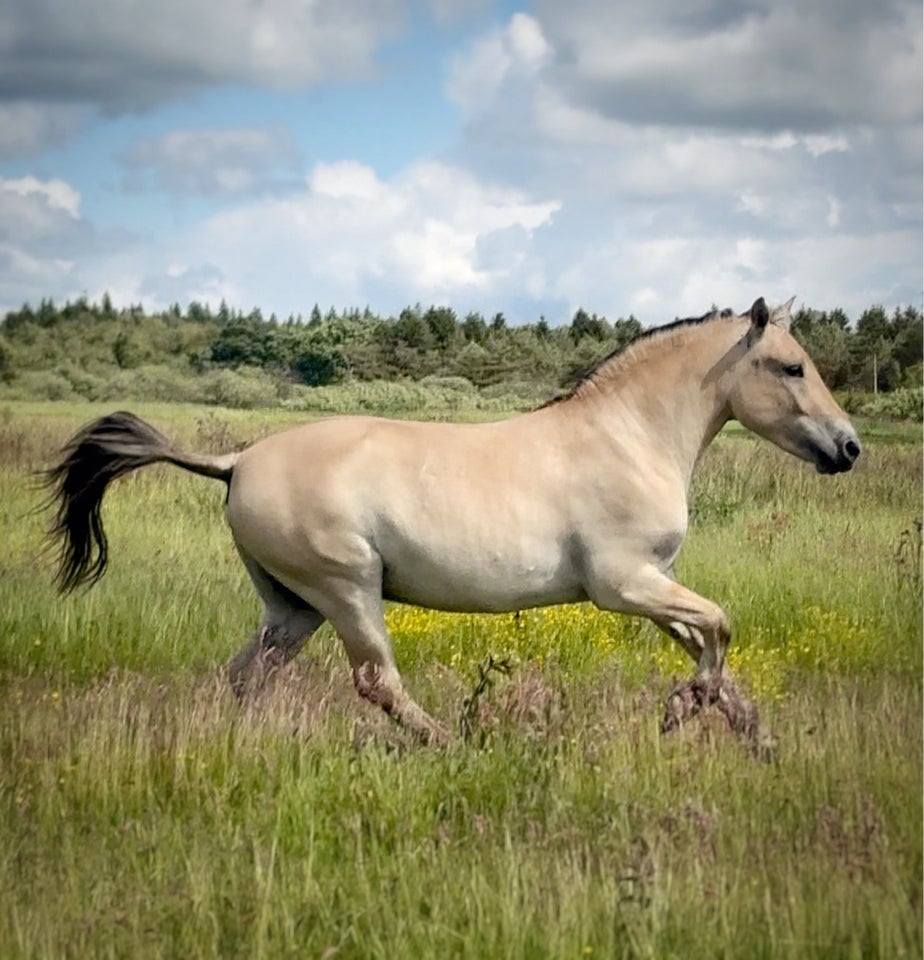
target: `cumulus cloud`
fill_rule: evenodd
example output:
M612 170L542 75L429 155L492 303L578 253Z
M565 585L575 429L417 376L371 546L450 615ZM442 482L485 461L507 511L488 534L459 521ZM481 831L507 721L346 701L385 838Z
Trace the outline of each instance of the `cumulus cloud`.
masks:
M152 308L198 300L216 304L223 298L235 305L280 313L307 312L314 302L344 307L367 303L382 311L396 311L413 301L464 303L467 307L498 310L498 299L542 292L541 270L533 256L536 235L549 228L560 205L554 198L535 199L520 190L482 181L461 169L433 161L417 162L385 180L357 160L314 165L298 190L243 200L163 242L129 235L104 237L82 217L80 196L66 181L25 178L0 181L0 310L49 296L59 300L87 293L92 299L108 289L116 303L143 302Z
M0 290L2 294L1 310L15 307L26 301L36 302L44 297L65 291L73 292L73 271L81 249L86 249L92 239L92 231L80 213L81 196L71 185L60 179L42 180L30 176L11 179L0 178Z
M46 181L42 181L33 176L27 176L16 179L0 179L0 191L23 198L34 197L40 198L40 205L32 205L36 211L40 207L54 212L63 211L73 219L78 219L81 198L79 192L63 180L57 178Z
M19 307L26 303L37 304L43 298L62 290L73 291L74 261L63 257L38 257L29 253L21 247L0 241L0 288L2 292L0 303L0 311L5 312Z
M475 42L465 54L457 56L453 62L447 87L448 96L468 114L477 114L498 92L504 83L535 75L549 57L551 50L537 21L526 13L515 13L506 27L497 29Z
M157 137L138 141L124 153L122 161L127 173L125 184L134 189L153 186L172 194L201 196L245 194L282 185L286 178L291 178L298 164L299 154L294 138L286 129L242 129L225 129L174 130Z
M557 53L553 82L573 100L605 116L642 124L705 125L743 129L823 131L845 124L893 125L921 119L921 5L914 0L891 0L873 5L857 0L832 5L824 0L752 0L746 3L729 3L718 0L689 4L674 0L632 5L611 3L606 0L574 0L568 4L539 0L535 9L544 33Z
M580 305L614 317L633 313L647 323L666 322L674 317L699 314L713 305L745 310L759 295L778 303L796 294L799 302L818 308L844 307L853 318L872 303L907 303L906 293L920 278L919 267L907 263L907 252L917 240L910 230L895 230L863 236L833 231L799 240L775 239L755 230L736 234L725 232L710 236L671 235L666 231L655 239L616 231L584 248L581 254L561 263L560 272L552 278L549 291L567 305L567 314Z
M205 86L234 83L283 90L302 89L323 80L367 75L378 46L394 34L403 16L401 0L262 0L225 0L218 16L211 0L163 0L157 3L101 3L97 0L77 0L63 5L53 0L8 0L0 10L0 101L86 102L114 112L140 108L193 93Z
M854 1L833 8L820 0L661 2L633 6L598 0L576 0L567 4L538 0L531 19L543 43L543 55L518 68L507 28L494 31L457 57L446 89L465 109L466 129L458 154L471 169L516 182L533 194L558 196L563 206L552 228L541 233L535 255L545 267L546 287L571 308L581 304L611 313L643 308L649 321L704 309L712 303L746 305L757 295L800 293L819 305L861 309L874 301L918 300L921 280L921 9L909 0L893 0L874 7ZM833 263L835 250L847 257L839 271L815 268L815 250L820 262ZM876 236L879 248L860 254L864 236Z
M910 0L829 5L820 0L666 0L630 5L601 0L539 0L447 58L445 92L463 123L457 144L438 160L407 162L394 174L377 173L367 156L316 165L305 176L293 138L281 128L224 127L178 130L137 142L121 156L127 185L220 201L223 210L192 226L187 216L169 237L105 237L85 219L83 198L66 179L18 175L0 183L0 280L6 301L111 291L117 300L159 306L195 298L287 314L321 303L391 311L416 300L449 302L458 309L508 310L512 319L564 319L578 304L614 317L634 310L646 323L701 311L713 303L744 308L760 294L779 301L795 293L813 306L860 310L873 303L918 302L921 285L921 8ZM67 136L94 107L111 113L139 109L221 83L292 91L325 80L372 75L377 51L398 27L406 0L229 1L218 16L204 0L105 8L97 1L10 0L0 11L0 156L21 155ZM484 0L425 0L424 8L442 20L475 10Z
M309 309L315 301L340 305L372 304L378 310L396 310L414 300L486 302L503 288L516 286L535 232L547 228L560 204L554 200L534 200L517 190L481 182L462 170L432 161L415 163L387 181L379 178L372 169L354 160L314 166L301 193L240 206L215 216L194 230L183 245L182 270L197 270L202 250L228 280L220 290L232 302L252 303L283 313ZM507 262L484 256L483 241L512 228L519 230L520 256Z
M148 303L162 306L174 303L187 304L194 301L218 303L222 297L226 282L226 278L220 269L211 263L204 263L192 268L174 263L169 263L163 271L145 275L129 299L138 298Z
M491 5L492 0L425 0L425 4L438 22L445 24L459 20L472 13Z

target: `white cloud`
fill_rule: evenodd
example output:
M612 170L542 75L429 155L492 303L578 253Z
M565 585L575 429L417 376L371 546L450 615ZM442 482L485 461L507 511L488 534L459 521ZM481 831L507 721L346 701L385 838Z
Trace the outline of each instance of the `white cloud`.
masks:
M80 214L81 195L68 183L59 179L42 180L33 176L11 179L0 178L0 312L18 306L27 301L36 303L46 296L77 295L79 291L74 282L75 271L82 256L92 246L92 231Z
M605 0L538 0L535 13L547 40L557 53L553 80L572 100L606 116L643 124L697 125L775 131L782 127L825 134L832 126L856 123L891 125L921 118L921 5L915 0L890 0L874 5L854 0L833 5L824 0L754 0L746 4L657 2L639 5L616 4Z
M479 270L474 262L475 244L471 235L452 224L427 218L423 222L397 232L392 239L386 257L410 282L410 287L426 291L433 291L436 299L466 288L472 289L486 286L490 278L487 272Z
M530 253L536 231L547 229L560 205L556 200L534 200L518 190L483 183L462 170L435 162L415 163L387 181L379 178L371 168L355 161L316 165L301 192L247 204L213 216L181 242L178 261L191 270L205 250L216 286L212 295L282 313L306 312L314 302L344 306L368 303L378 310L395 310L415 300L481 302L487 306L506 289L520 295L519 285L527 271L535 289L535 260ZM518 249L509 261L490 256L492 239L515 229ZM155 274L149 272L145 288L152 292L159 287ZM176 283L170 283L171 299L176 299Z
M453 62L447 86L448 96L470 114L477 114L498 91L505 82L534 75L548 59L551 49L538 22L526 13L515 13L505 28L495 30L479 40L463 55L457 56Z
M739 197L737 209L755 216L759 216L766 210L767 204L766 198L757 193L745 191Z
M315 166L308 180L311 191L316 195L333 199L383 203L389 199L388 192L371 167L357 161L342 161L333 163L322 163Z
M7 261L8 268L25 284L39 284L55 287L68 279L75 265L73 260L54 258L43 259L32 256L20 248L7 244L0 244L0 256Z
M413 301L449 303L458 310L504 311L512 320L531 320L543 312L553 321L566 319L579 304L614 318L633 312L648 324L702 312L713 303L744 309L758 296L780 301L795 293L816 308L843 306L853 315L874 302L904 302L920 283L920 263L907 256L921 241L913 230L893 228L870 233L849 231L838 199L828 194L799 232L774 226L791 214L774 210L780 196L735 196L729 203L750 205L737 229L704 228L694 202L679 208L674 201L623 208L619 217L596 216L601 211L481 180L460 168L436 162L414 163L387 180L359 161L315 165L300 192L241 203L162 243L100 240L82 217L70 185L30 178L2 182L0 201L0 308L52 296L58 301L85 292L96 298L108 289L117 304L142 301L151 306L224 299L245 310L258 305L267 313L309 312L311 304L370 307L390 313Z
M425 0L425 4L430 10L439 23L448 24L461 19L478 10L491 6L493 0Z
M791 285L818 304L861 310L876 300L917 302L921 285L921 10L909 0L890 0L875 8L851 0L835 9L816 0L805 3L756 1L747 5L658 3L634 6L598 0L574 0L566 5L539 0L533 13L547 49L536 69L516 75L505 67L507 30L493 32L454 63L454 77L483 77L465 102L467 125L460 153L472 170L504 176L536 195L558 196L563 206L552 227L541 232L539 256L552 293L572 309L579 304L616 315L644 306L649 322L704 310L712 303L746 305L760 295L785 297ZM835 248L849 257L839 271L815 270L814 249L822 261ZM880 237L883 247L863 256L856 239L867 235Z
M233 292L227 284L226 279L219 268L207 262L193 268L185 263L171 262L162 273L145 275L139 282L138 264L125 274L130 289L107 288L115 302L135 302L139 300L160 306L176 303L184 305L194 301L202 303L208 302L218 304L226 292ZM238 304L236 297L230 302Z
M456 145L433 160L386 160L397 173L376 173L382 142L305 172L293 137L281 127L207 125L140 140L121 158L132 185L205 199L150 227L151 238L104 236L84 215L103 194L66 175L16 176L0 182L0 302L111 290L117 302L144 300L150 306L199 299L285 314L331 304L391 311L418 300L507 313L511 319L564 319L578 304L613 317L635 311L645 323L701 312L714 302L744 308L760 295L779 301L795 292L816 307L842 306L854 313L874 303L918 302L921 286L921 9L909 0L824 4L823 0L622 4L602 0L536 1L529 13L520 12L448 58L445 91L464 121ZM362 0L229 0L220 13L201 0L104 9L97 0L78 0L63 11L51 0L14 0L0 12L0 35L8 44L0 63L0 155L27 151L59 136L41 101L54 102L61 131L82 119L81 102L112 112L132 110L220 84L294 91L321 81L374 76L376 54L397 28L406 2ZM425 7L450 24L484 0L427 0ZM344 123L350 123L350 94L343 95Z
M43 203L52 210L65 212L74 219L79 218L80 193L63 180L57 178L46 181L42 181L33 176L27 176L16 179L5 179L0 176L0 191L24 197L36 196L42 198Z
M534 69L542 64L550 56L551 48L544 36L540 25L536 19L526 13L516 13L512 17L506 31L506 40L517 61Z
M851 149L849 139L843 132L828 134L807 134L801 135L787 129L771 135L757 136L743 136L739 141L743 146L774 151L790 151L802 146L812 157L816 158L832 152L845 152Z
M843 152L850 149L848 139L842 132L834 135L808 135L804 137L804 142L807 150L815 157L821 156L830 152Z
M797 293L800 301L823 310L841 306L854 318L873 303L895 304L913 302L914 283L920 283L920 267L907 261L907 251L920 241L909 231L897 230L867 235L822 232L794 240L748 235L682 236L648 240L634 237L630 229L584 251L557 275L552 289L568 304L567 313L582 305L612 317L625 316L632 310L646 323L666 322L674 317L700 314L713 304L745 310L759 295L777 303Z

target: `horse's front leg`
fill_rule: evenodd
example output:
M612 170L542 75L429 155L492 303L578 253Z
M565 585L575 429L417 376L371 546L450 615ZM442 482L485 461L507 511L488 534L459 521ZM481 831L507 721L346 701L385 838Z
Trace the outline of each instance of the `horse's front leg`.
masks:
M680 645L696 664L698 665L704 649L704 640L701 632L678 621L671 621L667 622L653 621L660 629Z
M593 602L602 609L645 616L680 643L697 664L697 679L703 686L721 677L730 638L730 627L725 613L718 605L676 582L651 563L629 575L623 573L603 578L598 575L588 587L588 594Z
M773 737L760 728L757 708L739 690L727 669L726 656L730 638L728 619L719 606L677 583L653 566L644 568L620 590L621 605L615 608L644 615L681 644L697 664L697 674L693 682L678 683L669 696L662 725L662 732L674 731L705 708L714 705L724 717L728 725L751 749L763 754Z
M681 645L698 666L694 682L678 686L669 698L663 729L670 730L696 715L705 707L718 702L724 713L729 699L728 692L723 698L723 688L731 681L724 666L730 638L730 627L725 613L718 605L676 582L654 565L646 564L629 577L624 574L597 579L589 586L588 593L597 606L608 610L646 616ZM727 690L735 691L730 684Z

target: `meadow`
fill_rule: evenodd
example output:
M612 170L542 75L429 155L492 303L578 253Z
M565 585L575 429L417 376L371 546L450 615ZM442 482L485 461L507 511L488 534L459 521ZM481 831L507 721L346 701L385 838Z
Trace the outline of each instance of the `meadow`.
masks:
M0 416L0 957L622 958L899 958L922 956L922 451L920 426L857 422L865 451L853 472L830 478L732 427L708 450L697 476L691 527L678 567L680 580L723 605L733 624L732 671L757 704L777 743L772 762L760 762L718 723L694 721L670 737L659 734L664 701L675 679L692 673L680 650L647 623L577 605L503 616L450 615L395 605L388 614L399 665L420 702L460 737L447 749L421 749L354 693L344 654L327 627L257 699L240 708L225 687L222 668L255 628L260 609L223 522L223 485L158 465L116 484L104 505L112 566L92 591L61 599L52 586L53 558L40 551L45 524L33 478L75 428L113 405L9 402ZM136 404L131 408L192 449L228 450L305 417L292 412Z

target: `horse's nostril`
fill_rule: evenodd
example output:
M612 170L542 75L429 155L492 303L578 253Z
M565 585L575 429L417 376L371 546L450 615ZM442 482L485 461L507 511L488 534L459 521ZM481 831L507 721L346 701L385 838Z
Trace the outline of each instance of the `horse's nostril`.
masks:
M846 454L852 461L857 459L861 451L858 443L852 440L848 440L844 446L844 450Z

